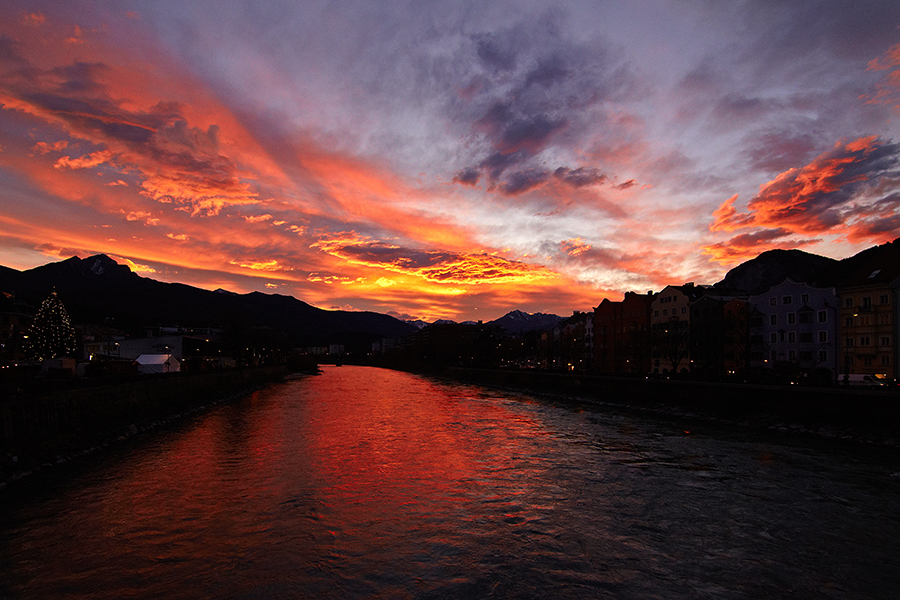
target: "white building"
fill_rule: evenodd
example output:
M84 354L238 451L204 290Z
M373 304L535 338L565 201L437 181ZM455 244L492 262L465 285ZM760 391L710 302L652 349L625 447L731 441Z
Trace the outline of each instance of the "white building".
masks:
M750 297L751 309L751 334L761 343L751 359L751 367L789 370L802 377L814 377L819 370L817 383L833 383L837 372L837 345L839 300L834 287L821 288L787 279L763 293Z
M171 354L142 354L134 360L138 366L138 372L144 374L167 373L180 372L180 361Z

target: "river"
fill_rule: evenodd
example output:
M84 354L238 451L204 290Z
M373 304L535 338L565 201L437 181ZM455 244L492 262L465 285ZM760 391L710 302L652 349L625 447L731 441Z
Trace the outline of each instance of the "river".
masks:
M625 412L575 403L562 403L376 368L326 366L322 375L278 384L122 446L105 456L42 472L0 492L0 599L233 598L237 599L344 598L896 598L900 589L900 458L896 449Z

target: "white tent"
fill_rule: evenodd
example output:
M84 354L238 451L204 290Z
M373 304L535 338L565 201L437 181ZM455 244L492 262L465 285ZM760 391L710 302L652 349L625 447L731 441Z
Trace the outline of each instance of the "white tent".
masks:
M163 373L176 372L180 371L180 361L171 354L142 354L134 361L138 364L138 373Z

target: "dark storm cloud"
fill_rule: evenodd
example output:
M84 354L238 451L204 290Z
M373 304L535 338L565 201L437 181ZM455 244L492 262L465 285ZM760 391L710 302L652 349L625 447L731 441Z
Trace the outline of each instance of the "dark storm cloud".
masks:
M745 142L745 149L742 154L752 168L766 172L781 172L807 162L815 149L815 140L812 134L805 132L795 132L788 128L771 129L753 134Z
M25 59L20 55L17 48L18 44L15 40L6 36L0 36L0 65L5 64L13 66L19 66L26 63Z
M508 71L513 70L516 66L516 54L509 41L500 39L497 36L489 35L474 36L478 57L488 66L495 70L502 71Z
M464 185L473 186L477 184L480 178L480 170L473 168L465 168L454 176L453 181Z
M571 169L567 167L559 167L553 173L554 177L573 187L577 188L605 183L607 177L594 168L581 167L576 169Z
M517 171L510 173L498 187L499 191L503 194L509 196L514 196L526 192L539 186L548 180L550 176L549 172L537 169L524 169L526 170Z
M559 56L554 55L539 59L537 65L526 75L524 87L528 88L534 85L539 85L548 89L555 85L563 82L570 74L570 70L565 60Z
M478 61L461 63L462 79L473 83L466 88L473 92L454 106L457 117L480 142L482 155L458 171L455 181L470 185L484 177L489 187L509 196L523 193L547 181L559 169L574 173L566 183L578 187L587 173L564 164L548 165L542 158L548 150L567 150L585 141L581 137L604 126L603 106L614 100L634 93L635 80L626 66L603 40L592 40L591 44L575 42L564 34L563 19L559 13L547 12L538 19L520 22L516 26L472 36L470 52Z

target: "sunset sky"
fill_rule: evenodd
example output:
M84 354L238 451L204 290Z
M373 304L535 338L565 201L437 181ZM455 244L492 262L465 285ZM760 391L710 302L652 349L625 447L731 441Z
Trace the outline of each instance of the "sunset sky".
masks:
M403 318L492 320L513 309L570 314L632 290L643 292L689 281L712 284L737 264L768 249L792 247L839 259L900 236L900 2L687 1L473 2L158 1L22 2L0 2L0 264L21 270L64 258L105 253L144 276L202 287L289 294L319 307L377 311Z

